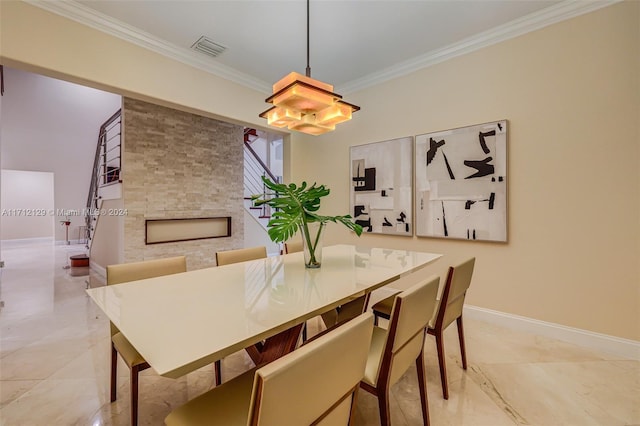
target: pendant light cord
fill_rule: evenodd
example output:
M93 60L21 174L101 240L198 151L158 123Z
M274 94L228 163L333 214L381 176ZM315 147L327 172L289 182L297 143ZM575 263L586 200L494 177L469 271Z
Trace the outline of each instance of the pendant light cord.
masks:
M311 71L309 63L309 57L310 59L309 52L310 48L308 47L310 46L309 41L310 36L309 35L309 21L310 23L309 16L309 0L307 0L307 58L306 75L307 77L311 77Z

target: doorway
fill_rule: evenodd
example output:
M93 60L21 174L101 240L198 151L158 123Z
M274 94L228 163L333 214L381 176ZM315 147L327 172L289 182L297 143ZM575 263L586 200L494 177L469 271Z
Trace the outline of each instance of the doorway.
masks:
M0 180L0 202L2 218L0 225L0 237L6 243L10 240L20 240L49 239L53 241L55 229L54 190L54 174L50 172L41 172L17 170L2 170Z

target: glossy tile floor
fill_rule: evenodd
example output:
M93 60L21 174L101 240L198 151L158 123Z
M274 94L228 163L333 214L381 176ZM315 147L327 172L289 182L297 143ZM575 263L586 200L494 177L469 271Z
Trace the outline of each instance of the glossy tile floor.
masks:
M0 300L5 302L0 314L0 425L127 425L129 420L129 389L128 370L122 363L119 368L118 401L109 403L109 323L84 292L86 277L72 277L63 268L69 255L81 253L83 247L40 245L19 246L3 244L2 259L7 263L1 277ZM455 326L447 331L446 342L450 392L450 400L442 399L434 340L430 335L426 343L429 406L433 425L607 425L640 425L640 362L620 359L554 340L501 328L481 322L465 320L469 368L465 373L461 368ZM171 410L210 388L213 382L213 367L206 367L177 380L159 377L150 369L143 372L140 382L140 425L162 425L164 418ZM393 425L420 425L421 421L415 369L411 369L392 389L391 410ZM379 425L376 399L362 390L359 394L356 425ZM239 353L223 361L223 376L227 379L253 366L244 353ZM310 326L318 328L320 323L313 319ZM91 285L101 285L96 278L92 277Z

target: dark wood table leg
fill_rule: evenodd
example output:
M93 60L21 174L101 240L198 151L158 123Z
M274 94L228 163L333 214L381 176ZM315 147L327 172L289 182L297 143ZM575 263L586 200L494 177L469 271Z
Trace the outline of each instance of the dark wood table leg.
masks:
M258 366L267 364L293 351L297 344L303 325L304 324L299 324L274 336L267 338L265 342L261 345L255 345L245 349L255 364Z

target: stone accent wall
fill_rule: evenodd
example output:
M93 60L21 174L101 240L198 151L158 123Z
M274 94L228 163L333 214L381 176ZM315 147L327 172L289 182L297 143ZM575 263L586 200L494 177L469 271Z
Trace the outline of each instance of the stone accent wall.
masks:
M124 222L124 261L128 262L180 255L186 255L189 270L215 266L215 251L242 247L244 238L243 175L243 127L136 100L125 98L123 110L123 156L122 173L124 208L128 211ZM232 216L232 237L145 245L145 219L157 219Z

